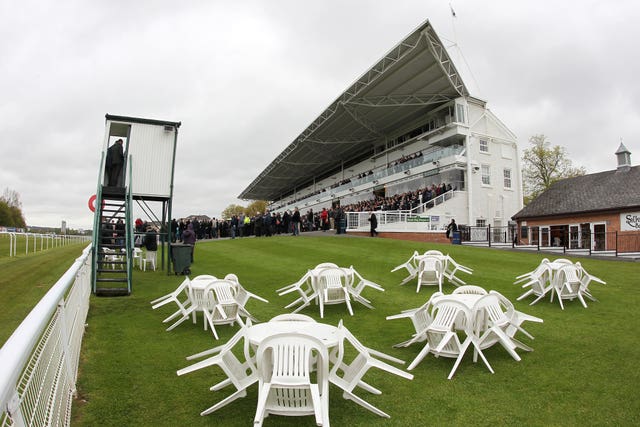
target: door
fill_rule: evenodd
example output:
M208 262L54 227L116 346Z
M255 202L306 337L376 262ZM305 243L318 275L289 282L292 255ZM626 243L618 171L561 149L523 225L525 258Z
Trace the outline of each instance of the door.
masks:
M580 248L580 230L578 225L569 225L569 248L572 249L576 249Z
M602 251L606 250L606 228L605 224L593 224L593 233L594 237L593 246L595 251Z
M546 247L550 246L550 238L549 227L540 227L540 246L542 247Z

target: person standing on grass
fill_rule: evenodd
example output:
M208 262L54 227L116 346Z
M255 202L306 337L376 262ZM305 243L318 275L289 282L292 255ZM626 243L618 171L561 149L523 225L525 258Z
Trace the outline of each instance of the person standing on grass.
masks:
M378 233L376 229L377 227L377 220L376 215L372 212L370 212L370 216L369 216L368 220L370 223L370 229L371 237L374 237L378 235Z
M183 243L191 246L191 263L193 263L194 257L194 251L196 240L196 235L193 229L193 224L189 222L185 231L183 232L182 237Z
M320 215L322 231L325 232L329 229L328 211L324 208L323 208Z
M452 218L450 223L448 225L446 231L446 236L447 238L451 238L453 237L453 233L458 231L458 228L454 218Z
M296 236L299 235L300 231L300 226L301 218L300 213L297 207L295 207L294 212L292 215L291 220L293 231L292 235Z

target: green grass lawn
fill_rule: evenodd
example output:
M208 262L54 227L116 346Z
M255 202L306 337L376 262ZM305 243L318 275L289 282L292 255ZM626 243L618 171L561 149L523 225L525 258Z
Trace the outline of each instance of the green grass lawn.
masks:
M413 329L409 320L386 321L384 317L422 304L436 288L426 287L416 294L414 281L399 287L405 272L389 273L392 268L408 259L414 250L439 249L452 255L457 261L474 269L474 275L459 275L469 283L502 292L516 304L516 309L545 319L543 324L525 323L524 327L535 336L535 340L521 339L536 350L530 353L519 351L523 361L516 363L500 345L484 351L496 374L491 374L481 362L474 364L470 353L465 357L452 380L446 380L454 359L427 357L412 372L416 377L411 381L372 369L364 379L384 392L378 397L358 388L355 393L391 415L391 419L382 419L344 398L336 387L330 387L330 419L334 426L495 425L637 425L640 421L638 358L637 320L639 263L579 258L589 272L607 281L607 285L592 284L592 292L598 300L585 309L577 300L567 303L564 311L546 299L533 306L514 300L524 291L512 283L516 275L532 270L547 255L460 246L429 244L383 239L303 236L241 239L198 243L191 275L235 273L247 289L270 300L269 304L250 299L247 309L262 321L286 311L282 308L296 297L290 295L279 297L274 290L295 281L314 265L327 261L354 267L364 276L384 286L385 292L366 289L365 294L377 309L370 310L354 302L354 317L349 316L344 304L327 306L323 322L335 325L342 319L347 327L368 346L410 362L422 348L420 344L397 350L392 345L409 337ZM258 388L253 386L246 396L203 418L198 414L232 392L232 386L213 393L208 388L225 377L217 366L179 377L175 371L190 364L184 357L223 343L237 331L237 326L218 326L219 342L203 329L201 316L195 326L189 320L168 333L161 321L175 310L170 306L151 311L149 301L176 288L183 278L162 272L136 272L132 296L115 298L92 298L79 372L78 395L73 414L73 426L211 426L244 426L252 424ZM314 426L313 417L270 417L264 422L265 426ZM319 311L315 305L301 311L319 320ZM455 289L450 285L444 285L445 294Z

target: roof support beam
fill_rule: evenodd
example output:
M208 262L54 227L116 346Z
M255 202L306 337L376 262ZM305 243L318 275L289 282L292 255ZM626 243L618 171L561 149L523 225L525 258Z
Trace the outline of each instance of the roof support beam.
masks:
M412 94L408 95L395 95L368 97L354 98L349 101L349 105L356 105L370 107L384 107L407 106L424 106L446 102L447 102L456 98L441 94Z
M357 111L356 107L348 104L342 104L342 105L346 111L355 121L374 134L378 136L383 136L383 133L379 130L375 124L362 115Z
M448 77L457 92L462 96L467 96L468 93L462 80L447 52L445 47L433 29L430 26L423 31L424 37L427 42L429 49L438 61L442 69Z

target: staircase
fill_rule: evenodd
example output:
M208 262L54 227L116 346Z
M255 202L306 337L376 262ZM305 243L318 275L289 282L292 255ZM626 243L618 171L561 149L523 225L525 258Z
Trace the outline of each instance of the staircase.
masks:
M94 224L94 248L93 291L96 296L126 296L131 294L132 240L132 225L129 210L130 200L123 187L102 187L101 194L97 195L96 204L96 220L99 224Z

